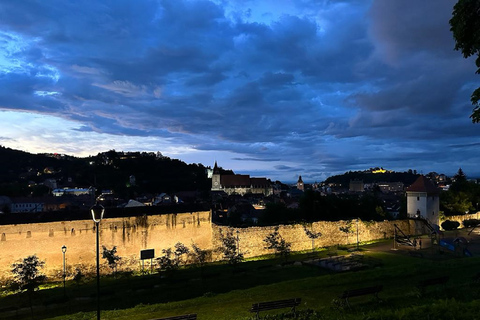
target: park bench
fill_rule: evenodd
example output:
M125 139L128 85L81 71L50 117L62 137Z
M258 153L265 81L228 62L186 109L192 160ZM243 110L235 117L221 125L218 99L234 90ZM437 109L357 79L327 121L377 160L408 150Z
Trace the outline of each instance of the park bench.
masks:
M420 281L417 285L417 288L420 289L421 293L424 293L427 287L432 286L439 285L443 284L444 286L449 279L449 276L443 276L441 277L431 278Z
M259 317L259 312L261 311L265 311L277 309L287 308L291 308L292 312L295 313L295 307L298 306L301 302L301 298L296 298L292 299L289 299L273 301L256 303L253 304L249 312L256 313L257 320Z
M153 320L196 320L197 318L197 314L186 314L184 315L175 316L163 318L150 319Z
M348 299L352 297L354 297L373 294L372 295L378 300L378 294L383 288L382 284L377 286L367 287L363 288L348 290L344 291L339 297L340 299L344 299L345 303L349 306L350 306Z

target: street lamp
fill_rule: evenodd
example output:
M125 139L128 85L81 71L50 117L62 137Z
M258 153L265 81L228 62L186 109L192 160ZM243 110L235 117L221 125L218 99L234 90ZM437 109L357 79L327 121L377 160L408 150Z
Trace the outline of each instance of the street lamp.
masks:
M359 249L359 231L358 226L359 222L359 218L358 217L356 221L357 233L357 252Z
M63 285L64 297L66 297L65 280L66 282L66 263L65 256L67 249L67 248L64 244L61 249L63 254Z
M95 224L96 234L96 262L97 282L97 320L100 320L100 282L99 259L99 225L103 217L104 211L105 211L104 207L97 202L94 206L92 206L90 210L91 210L92 218Z
M237 235L237 239L236 237L237 243L237 252L238 256L240 254L239 239L239 230L236 231Z

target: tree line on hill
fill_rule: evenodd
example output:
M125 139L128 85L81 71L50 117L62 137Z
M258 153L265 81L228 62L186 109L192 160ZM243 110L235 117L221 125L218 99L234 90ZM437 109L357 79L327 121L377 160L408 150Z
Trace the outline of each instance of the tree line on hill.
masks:
M187 164L179 160L144 152L134 152L124 153L113 150L84 158L46 154L32 154L0 146L0 195L13 197L26 196L42 196L51 192L51 188L44 183L48 180L55 180L59 187L87 187L94 186L99 190L113 190L120 197L129 199L141 194L162 192L171 193L181 191L209 191L211 183L206 174L206 167L201 164Z
M405 172L401 172L387 171L383 173L373 173L371 169L370 170L360 171L349 171L343 174L339 175L335 175L327 178L324 182L327 185L332 184L341 185L348 188L350 181L362 181L365 183L392 182L402 182L406 186L410 185L417 179L419 175L416 170L409 170Z

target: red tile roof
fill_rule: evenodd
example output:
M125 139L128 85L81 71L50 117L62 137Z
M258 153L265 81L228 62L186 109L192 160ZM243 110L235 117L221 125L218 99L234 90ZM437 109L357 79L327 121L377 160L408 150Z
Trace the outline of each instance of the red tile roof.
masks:
M417 179L414 183L407 188L406 191L417 192L425 192L428 194L438 194L441 190L438 188L428 179L424 176L422 175L417 178Z
M238 175L222 175L221 178L221 185L224 187L250 187L250 179L249 175L240 175L236 174Z

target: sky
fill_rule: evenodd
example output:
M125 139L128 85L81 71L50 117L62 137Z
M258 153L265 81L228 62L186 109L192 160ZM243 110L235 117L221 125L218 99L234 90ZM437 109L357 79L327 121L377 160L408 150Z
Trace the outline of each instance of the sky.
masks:
M466 59L456 50L449 23L455 1L354 0L344 1L284 0L231 0L194 1L186 0L127 1L1 0L0 8L0 145L34 153L60 153L83 157L114 149L118 151L159 151L164 155L190 163L215 164L238 173L288 182L297 180L300 174L305 183L319 182L334 174L377 167L399 171L413 169L425 174L432 171L452 175L461 167L468 177L480 176L480 124L472 124L470 95L480 82L473 59Z

